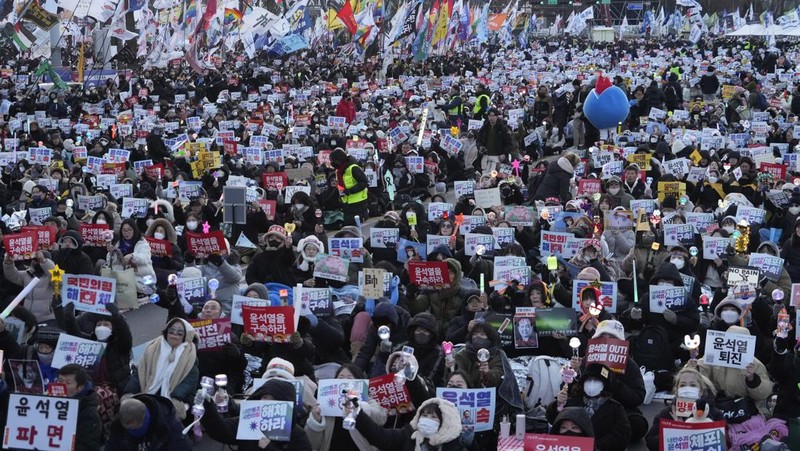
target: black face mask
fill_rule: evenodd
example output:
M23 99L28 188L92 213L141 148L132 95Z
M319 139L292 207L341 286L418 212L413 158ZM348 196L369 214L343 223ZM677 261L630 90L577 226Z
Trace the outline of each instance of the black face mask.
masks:
M414 336L414 340L416 344L421 345L429 345L432 339L432 335L430 334L418 333L415 332Z
M269 240L268 242L268 246L271 247L276 248L280 247L283 243L279 241L273 240Z
M566 431L566 432L558 434L559 435L563 436L567 436L582 437L586 435L584 434L579 432L573 431Z

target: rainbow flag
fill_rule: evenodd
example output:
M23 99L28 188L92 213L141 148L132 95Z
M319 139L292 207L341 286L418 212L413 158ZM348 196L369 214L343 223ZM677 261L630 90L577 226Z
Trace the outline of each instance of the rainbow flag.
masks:
M242 19L242 13L238 10L230 8L225 8L224 13L224 22L223 20L224 25L228 25L240 22Z

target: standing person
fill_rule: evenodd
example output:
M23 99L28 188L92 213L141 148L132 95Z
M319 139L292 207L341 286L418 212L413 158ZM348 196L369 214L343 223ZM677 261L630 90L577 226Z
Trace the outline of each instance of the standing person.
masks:
M188 440L182 433L182 426L175 413L175 408L168 398L155 395L140 394L122 402L118 416L110 426L110 438L106 448L110 450L121 451L190 451L192 447Z
M460 95L460 87L453 85L450 90L450 99L447 104L439 107L446 112L448 119L448 124L451 126L460 126L463 121L463 101Z
M92 384L85 369L77 364L69 364L62 367L59 371L57 382L65 384L67 397L78 399L79 403L74 450L79 451L92 451L99 450L102 444L102 427L98 407L99 401Z
M473 108L473 119L478 120L483 120L486 116L490 108L491 104L491 100L488 92L483 84L478 84L478 91L476 94L476 100L475 104Z
M349 92L345 92L337 105L335 112L335 116L345 117L347 123L350 124L355 120L356 114L356 108L354 103L351 99L351 96Z
M485 171L489 170L494 164L500 162L505 162L508 154L511 150L512 144L511 136L507 126L503 120L499 118L499 111L493 107L488 113L488 121L485 121L478 133L477 143L484 154L481 168Z
M548 165L545 176L539 185L534 196L534 200L544 200L551 197L557 197L564 203L572 198L570 191L570 182L574 175L575 169L580 162L580 158L575 154L570 152L559 158L556 163Z
M716 100L716 94L720 87L720 82L715 72L716 70L714 66L709 66L706 73L701 78L698 84L703 95L704 101L708 102Z
M339 187L343 189L341 197L343 205L343 211L345 219L344 226L355 224L354 216L358 216L363 220L368 217L368 188L369 182L363 170L353 158L347 156L343 149L337 148L331 153L330 158L331 164L335 168Z
M534 103L534 117L536 125L542 124L545 119L549 117L552 117L554 109L554 102L548 91L547 86L541 84L537 90L537 92Z

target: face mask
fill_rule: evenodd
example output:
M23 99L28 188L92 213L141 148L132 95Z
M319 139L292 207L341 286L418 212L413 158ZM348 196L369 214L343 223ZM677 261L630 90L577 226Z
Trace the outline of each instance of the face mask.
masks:
M700 389L696 387L685 386L687 387L679 387L677 394L678 398L682 398L695 400L700 398Z
M678 270L681 270L684 266L685 262L684 259L680 258L672 258L669 262L676 266Z
M613 195L617 195L619 193L620 189L621 188L609 188L608 190L609 194Z
M557 435L566 436L582 437L585 435L579 432L570 430L563 433Z
M789 207L788 211L792 214L795 215L799 214L800 212L800 207Z
M42 200L42 196L38 194L34 195L33 194L32 198L35 202L36 200L37 202Z
M708 179L709 183L713 183L711 184L717 183L718 179L717 177L709 177Z
M657 285L660 286L673 286L673 283L669 281L667 281L661 280L663 281L659 281Z
M602 381L595 379L591 379L584 382L583 389L584 387L584 392L587 396L592 398L598 396L603 391L604 385Z
M299 210L303 210L305 209L305 205L301 203L298 203L294 204L295 209Z
M133 429L127 429L128 434L132 435L133 437L140 438L144 437L147 434L150 424L151 417L148 409L147 411L146 409L143 424L139 428Z
M720 317L725 323L730 324L734 324L739 318L739 313L733 310L725 310L720 313Z
M429 334L420 333L416 333L414 334L415 342L421 345L425 345L429 343L431 339L431 335Z
M54 356L54 352L52 352L47 354L43 353L37 353L39 358L40 362L48 366L50 366L53 360Z
M98 219L96 222L96 224L101 224L99 225L107 224L107 221L103 219Z
M156 239L160 240L164 240L165 238L165 233L157 232L155 232L153 236Z
M425 417L423 417L418 420L418 425L417 430L425 437L430 437L434 435L439 429L440 424L438 420Z
M108 327L104 326L97 326L95 329L95 334L98 340L100 341L104 341L108 339L111 335L112 333L112 329Z
M486 348L488 349L491 345L491 341L487 338L472 338L472 343L477 349Z
M733 233L734 229L734 226L723 226L723 230L726 230L729 234Z
M197 228L198 224L198 222L194 221L188 221L186 224L187 228L190 230L194 230Z

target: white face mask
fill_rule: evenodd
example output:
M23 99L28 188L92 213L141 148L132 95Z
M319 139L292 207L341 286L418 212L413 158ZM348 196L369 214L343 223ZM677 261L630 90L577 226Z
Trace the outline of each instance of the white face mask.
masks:
M111 335L112 333L112 329L108 327L104 326L97 326L95 329L95 334L98 340L100 341L104 341L108 339Z
M188 221L186 224L187 228L190 230L194 230L197 228L198 224L198 222L194 221Z
M301 203L295 203L294 206L296 210L303 210L305 209L305 205Z
M799 212L800 214L800 207L789 207L788 211L792 214L795 215L797 215Z
M164 240L165 238L165 233L158 232L154 232L153 237L156 239L160 240Z
M98 219L96 222L96 224L107 224L107 221L103 219Z
M430 437L434 435L439 429L440 424L438 420L430 418L425 417L421 417L418 421L418 425L417 430L425 437Z
M733 231L735 230L734 226L723 226L723 229L727 231L729 234L734 232Z
M599 395L603 391L604 385L602 381L595 379L591 379L586 381L585 381L583 386L586 396L591 397L595 397Z
M708 179L709 183L713 183L711 184L717 183L718 179L717 177L709 177Z
M615 187L617 188L610 188L608 189L608 193L612 195L616 195L619 193L620 189L621 188Z
M687 399L696 400L700 398L700 389L696 387L685 386L679 388L677 394L678 398L682 398Z
M740 314L735 311L731 310L725 310L720 313L720 317L725 323L729 324L733 324L739 319L739 315Z
M680 258L671 258L669 262L676 266L678 270L681 270L684 266L685 262L684 259Z
M672 286L674 285L673 282L664 280L660 280L657 285L660 286Z

